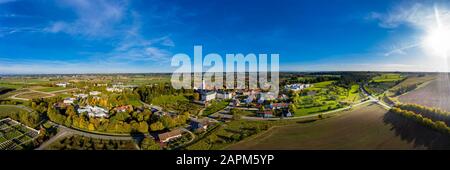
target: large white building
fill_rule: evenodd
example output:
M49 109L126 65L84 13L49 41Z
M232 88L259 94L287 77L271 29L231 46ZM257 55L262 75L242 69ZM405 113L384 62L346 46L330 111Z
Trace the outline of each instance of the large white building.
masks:
M56 86L63 87L65 87L71 83L57 83Z
M223 91L222 92L218 92L217 91L216 98L221 99L231 99L233 96L233 94L228 92Z
M88 97L90 95L81 93L80 94L76 94L74 95L75 97L83 99Z
M202 99L200 100L205 101L210 101L215 99L217 94L216 93L215 91L211 91L209 92L204 92L200 95L202 95L201 97Z
M302 90L304 89L313 86L310 84L291 84L289 85L285 85L285 88L289 90L297 91Z
M73 104L75 100L75 98L65 98L63 101L64 104Z
M82 113L87 112L88 116L91 117L104 118L109 116L108 113L109 112L105 109L97 106L93 106L87 105L89 106L81 107L77 110L79 112L77 113Z
M101 92L96 91L92 91L88 94L95 96L101 94Z

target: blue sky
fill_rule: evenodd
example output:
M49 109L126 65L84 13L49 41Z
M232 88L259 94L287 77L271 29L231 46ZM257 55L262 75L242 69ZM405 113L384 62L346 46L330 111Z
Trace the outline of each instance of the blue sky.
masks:
M444 1L400 1L306 0L244 0L200 0L196 1L176 0L154 1L150 0L0 0L0 73L108 73L131 72L169 72L176 68L170 67L170 60L173 55L179 53L192 54L194 45L202 45L205 53L217 53L223 55L230 53L280 53L280 71L340 71L344 70L377 71L447 71L448 65L447 59L432 55L422 42L427 33L435 24L433 17L435 7L439 9L443 23L450 21L448 4Z

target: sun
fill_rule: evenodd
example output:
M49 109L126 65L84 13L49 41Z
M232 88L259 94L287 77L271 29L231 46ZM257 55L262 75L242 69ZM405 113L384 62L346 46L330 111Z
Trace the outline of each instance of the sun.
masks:
M441 17L438 10L436 6L435 5L434 13L436 24L434 27L429 28L426 35L424 40L424 44L432 53L437 55L441 57L447 58L450 50L450 29L441 21Z
M425 39L425 43L428 48L434 53L438 55L443 57L447 57L450 49L450 31L449 29L439 28L440 27L437 28L429 31L429 32Z

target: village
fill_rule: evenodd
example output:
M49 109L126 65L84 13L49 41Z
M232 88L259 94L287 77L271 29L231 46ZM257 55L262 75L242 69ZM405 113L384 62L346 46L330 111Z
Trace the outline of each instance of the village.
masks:
M162 124L152 123L148 123L149 135L154 139L160 142L161 146L166 146L172 143L179 143L179 138L187 138L182 140L192 141L196 134L200 134L207 131L211 127L215 127L216 124L227 122L237 119L235 116L253 118L259 118L292 117L293 115L288 107L291 103L287 94L288 91L298 91L313 86L309 84L293 84L284 86L284 92L277 96L269 92L263 93L260 89L232 90L217 89L210 88L203 80L201 88L193 90L193 96L198 96L193 98L190 102L202 108L200 113L189 114L187 121L170 128L151 128ZM92 89L84 87L79 88L80 90L74 91L61 100L53 104L54 109L59 110L60 113L67 112L69 106L73 108L75 113L79 116L86 116L87 120L96 119L101 120L112 119L116 115L123 113L141 113L148 112L152 120L160 120L164 117L169 117L173 119L178 119L180 113L176 111L170 110L157 105L149 104L139 101L142 106L137 106L133 104L116 105L112 107L105 107L108 101L101 100L106 96L114 94L120 94L134 91L139 86L120 82L114 84L100 83L94 84ZM67 88L72 84L68 82L57 82L55 86ZM234 114L232 110L240 110L245 111L245 115ZM97 131L93 128L87 128L88 131ZM209 113L204 112L209 111Z

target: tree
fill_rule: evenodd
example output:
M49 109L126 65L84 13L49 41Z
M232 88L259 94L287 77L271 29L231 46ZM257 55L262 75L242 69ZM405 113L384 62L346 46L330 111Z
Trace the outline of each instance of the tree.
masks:
M200 100L200 94L198 93L194 93L193 96L194 100L198 100L196 101Z
M71 116L75 115L76 113L74 107L71 105L69 105L66 110L66 115Z
M88 126L88 130L91 131L95 131L95 127L94 124L90 123Z
M295 104L290 104L289 107L289 111L292 113L296 112L297 109Z
M68 116L70 117L67 117L64 123L65 126L67 127L71 127L72 125L72 117Z
M159 122L152 123L150 126L150 130L153 131L159 131L164 129L164 126L161 122L157 121Z
M141 149L146 150L161 150L161 149L160 145L153 140L154 139L148 138L144 138L141 143Z
M139 121L139 126L138 131L142 133L147 133L149 128L147 123L144 121L140 122Z
M168 129L172 128L176 126L176 122L169 116L166 115L162 116L160 120L164 126L164 127Z

